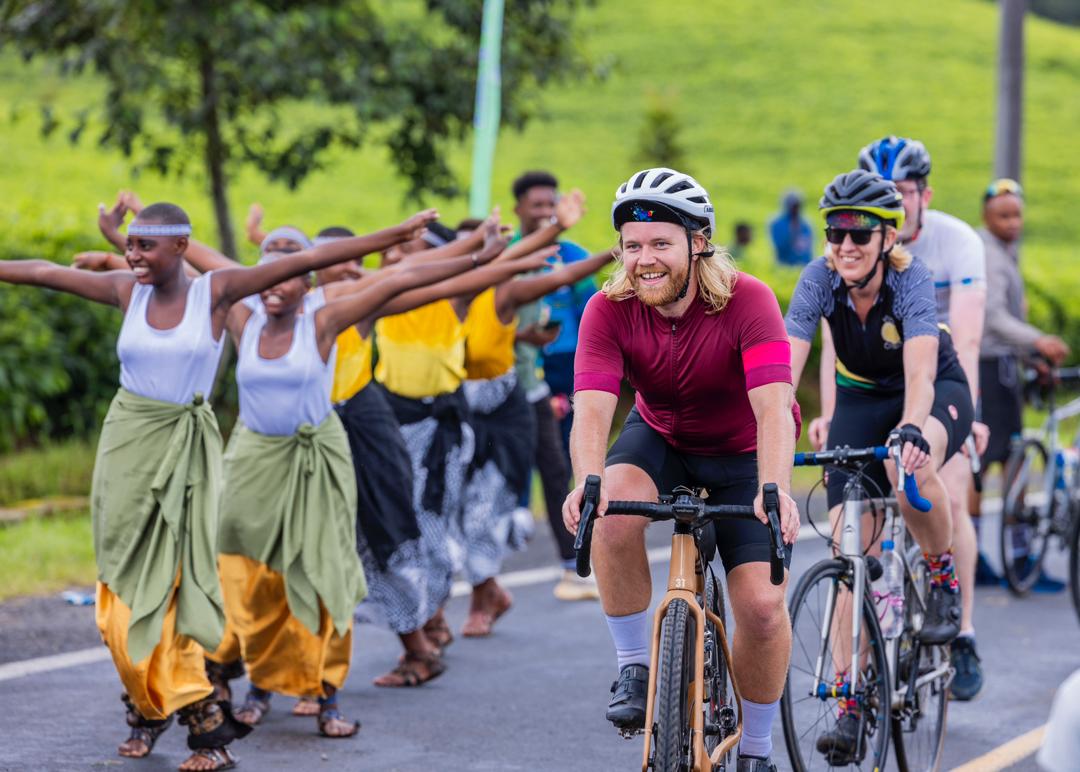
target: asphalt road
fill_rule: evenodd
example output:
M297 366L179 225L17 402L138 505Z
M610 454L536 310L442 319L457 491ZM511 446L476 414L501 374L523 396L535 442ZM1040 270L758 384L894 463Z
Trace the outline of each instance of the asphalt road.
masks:
M316 735L314 720L290 717L291 698L276 697L272 711L253 734L234 746L245 770L347 769L352 770L640 770L640 739L622 740L602 718L615 670L613 651L599 607L593 603L564 604L552 598L552 580L534 569L551 566L550 536L542 532L529 550L509 560L505 570L524 583L514 587L515 605L488 640L458 640L447 652L449 671L421 689L383 690L370 685L373 678L391 666L399 651L393 635L368 625L357 627L353 669L340 701L344 711L364 723L355 739L327 740ZM1036 595L1018 601L1002 589L981 590L975 618L987 684L976 702L950 704L945 769L965 763L1045 722L1055 687L1080 665L1080 627L1066 594ZM87 770L116 768L145 771L174 769L186 757L185 732L177 726L164 735L150 758L136 761L118 758L114 748L126 735L119 682L108 660L0 680L0 770ZM72 649L85 648L94 637L92 609L66 607L52 598L0 606L0 662L55 653L44 620L52 619L61 643ZM796 576L825 554L823 545L813 538L798 544L792 568ZM449 605L449 618L456 628L464 619L468 599L458 596ZM788 767L778 720L774 758L781 770ZM658 525L651 528L650 544L663 547L670 532ZM655 588L662 588L667 564L654 563ZM1030 755L1008 769L1036 769ZM1051 562L1051 571L1063 570L1059 556ZM245 687L234 681L238 700Z

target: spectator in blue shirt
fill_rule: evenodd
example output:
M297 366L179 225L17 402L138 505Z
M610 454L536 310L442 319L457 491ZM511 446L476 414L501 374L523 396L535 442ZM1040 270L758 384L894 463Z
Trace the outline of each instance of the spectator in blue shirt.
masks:
M813 258L813 236L810 224L801 214L803 199L802 194L794 190L788 190L781 200L781 212L769 223L769 230L778 262L783 265L802 266L808 264Z

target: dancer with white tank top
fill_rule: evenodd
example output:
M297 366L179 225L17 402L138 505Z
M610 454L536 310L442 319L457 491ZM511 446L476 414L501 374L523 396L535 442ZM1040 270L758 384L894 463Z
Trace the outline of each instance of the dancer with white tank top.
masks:
M193 280L184 273L183 260L191 232L190 220L180 207L163 203L144 208L128 229L125 248L129 271L90 273L40 260L0 261L0 281L52 288L120 308L126 313L117 348L121 363L121 386L110 407L99 440L91 497L91 514L98 575L96 621L123 683L131 736L118 748L121 756L145 757L176 712L189 730L188 744L194 754L181 765L180 770L218 770L236 764L228 744L250 729L233 718L229 704L216 698L205 671L203 652L219 645L225 614L214 557L221 470L221 439L208 400L222 349L222 335L229 310L240 300L292 277L413 238L436 215L430 210L386 231L308 250L256 268L227 268Z
M262 291L259 306L235 305L226 324L238 347L237 381L241 412L226 454L218 545L218 562L230 628L236 633L252 687L236 718L248 724L257 724L269 709L271 692L319 699L318 730L325 737L354 736L360 725L339 713L336 695L347 678L352 650L353 610L366 594L366 584L355 541L356 485L348 438L331 402L337 336L407 290L442 280L476 266L496 255L482 252L390 272L352 294L327 302L323 293L311 293L308 276L295 277ZM260 260L260 266L289 258L271 253Z

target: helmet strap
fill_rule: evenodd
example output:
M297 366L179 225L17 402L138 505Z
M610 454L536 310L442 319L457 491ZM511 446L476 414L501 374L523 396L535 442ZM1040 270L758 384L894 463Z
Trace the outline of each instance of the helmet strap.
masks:
M688 255L688 270L686 280L683 286L677 296L677 300L681 300L685 298L689 289L693 265L692 261L695 254L693 250L692 235L689 227L686 230L687 235Z

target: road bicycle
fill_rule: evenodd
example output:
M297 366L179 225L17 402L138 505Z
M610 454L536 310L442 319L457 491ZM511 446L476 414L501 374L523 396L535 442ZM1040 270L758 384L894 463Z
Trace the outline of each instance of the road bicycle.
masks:
M922 644L918 638L925 616L930 574L921 551L909 538L894 498L870 497L865 487L863 469L870 463L890 459L895 462L907 500L919 511L930 511L930 502L919 495L914 477L903 473L898 443L893 449L882 447L855 449L844 447L817 453L796 454L795 465L825 465L848 474L844 489L839 544L831 534L826 537L836 557L818 562L800 578L789 604L793 636L792 658L781 706L783 732L791 763L796 771L841 767L872 770L884 769L891 741L900 770L936 770L940 762L945 732L948 688L953 675L947 646ZM880 534L893 541L903 568L902 626L898 635L888 640L882 634L879 614L896 612L887 608L890 599L876 594L872 583L882 575L882 563L865 551L877 538L864 541L862 527L867 507ZM841 751L824 736L842 721L857 722L855 748ZM849 718L841 719L843 705Z
M1002 514L999 544L1004 577L1010 590L1018 596L1025 596L1039 579L1044 561L1051 545L1055 543L1070 550L1070 572L1073 600L1080 616L1080 589L1076 578L1080 569L1076 553L1080 532L1080 431L1068 446L1060 443L1060 424L1068 418L1080 415L1080 398L1059 407L1055 407L1055 394L1060 383L1080 383L1080 366L1054 370L1044 380L1033 370L1026 371L1024 378L1027 385L1038 389L1039 400L1047 409L1048 417L1038 432L1015 442L1005 465L1004 477L1006 484L1002 502Z
M642 772L717 772L736 768L731 758L742 734L742 701L731 659L724 621L725 607L722 586L698 546L704 529L721 518L756 519L753 506L709 505L691 489L679 488L671 496L661 496L658 502L610 501L605 515L638 515L654 521L674 520L668 588L655 613L646 710ZM586 480L575 547L578 575L590 576L591 535L600 493L600 477L593 475ZM778 487L772 483L763 486L763 505L770 525L770 579L775 586L783 583L785 551L781 538Z

